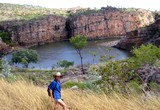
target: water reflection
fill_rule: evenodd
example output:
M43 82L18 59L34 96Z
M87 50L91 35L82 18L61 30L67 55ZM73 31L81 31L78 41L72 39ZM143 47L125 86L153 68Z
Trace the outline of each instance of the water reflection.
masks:
M31 63L30 65L29 63L29 68L36 67L34 68L43 69L51 69L54 64L57 64L58 61L63 60L74 61L75 66L80 64L80 60L79 56L76 52L75 50L69 42L65 41L66 42L59 42L47 44L39 46L32 47L31 49L33 49L37 51L39 55L39 61L35 64ZM104 41L89 41L87 46L84 50L83 48L82 54L84 63L88 63L92 64L93 62L93 55L91 55L89 51L93 51L98 53L96 57L94 59L94 63L98 63L100 60L100 56L104 54L106 55L106 57L110 56L114 56L115 58L113 59L118 60L119 60L127 58L130 54L128 52L111 47L107 47L98 45L99 43L106 42L106 40ZM6 56L8 60L10 60L12 56L12 54L10 54ZM18 64L14 66L22 67L22 65ZM109 48L111 48L110 52L107 54Z

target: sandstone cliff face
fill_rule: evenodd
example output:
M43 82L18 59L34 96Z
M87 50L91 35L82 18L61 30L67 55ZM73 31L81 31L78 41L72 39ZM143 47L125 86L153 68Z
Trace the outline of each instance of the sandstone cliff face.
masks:
M159 46L160 44L160 20L156 20L155 23L152 24L146 27L138 29L135 30L127 33L126 35L127 37L121 40L116 46L118 48L124 49L126 50L130 50L135 46L140 46L142 44L147 44L151 43L157 46Z
M11 32L12 36L11 36L13 44L14 43L15 43L19 44L23 46L29 46L41 44L49 42L58 41L62 40L67 39L66 21L66 19L62 17L51 15L44 17L38 20L30 21L32 22L20 23L16 22L12 23L3 23L0 27L10 32Z
M95 14L83 15L76 17L71 18L69 26L70 36L75 36L73 35L81 34L86 36L90 39L98 39L111 37L116 36L125 36L127 31L128 32L129 32L141 27L144 27L154 22L154 17L152 13L144 10L139 10L136 12L125 12L118 10L105 10L101 12Z
M39 20L37 20L31 23L28 23L21 26L16 27L16 30L12 32L12 38L13 42L17 42L22 45L35 45L48 42L58 41L62 40L67 39L66 23L66 19L65 18L51 15Z

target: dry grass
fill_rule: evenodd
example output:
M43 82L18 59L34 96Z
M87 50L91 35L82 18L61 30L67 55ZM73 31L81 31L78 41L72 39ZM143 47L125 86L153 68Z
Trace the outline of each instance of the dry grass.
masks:
M116 94L108 96L104 95L99 95L91 92L83 91L79 91L63 90L62 93L63 98L71 110L160 110L160 97L153 97L155 96L145 98L141 96L137 96L131 95L130 97L128 96L124 96ZM50 110L52 103L51 103L49 98L47 95L46 88L39 87L32 85L34 84L27 83L23 81L18 81L12 84L7 82L3 80L0 80L0 110Z

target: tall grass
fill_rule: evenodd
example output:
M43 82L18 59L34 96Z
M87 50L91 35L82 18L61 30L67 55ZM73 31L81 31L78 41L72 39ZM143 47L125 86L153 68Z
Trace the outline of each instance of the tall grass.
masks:
M12 84L2 80L0 80L0 110L47 110L48 105L52 105L49 102L48 97L47 97L45 89L40 87L37 87L32 84L30 84L24 81L18 81Z
M111 95L98 94L86 91L82 91L76 90L78 91L72 91L68 89L66 89L62 91L62 96L64 100L67 104L70 109L71 110L160 110L160 97L154 97L156 96L148 97L144 97L137 95L124 96L116 93ZM50 102L50 98L47 95L46 88L42 87L38 87L24 81L18 81L13 83L9 83L3 80L0 80L0 110L54 110L51 108L55 105Z

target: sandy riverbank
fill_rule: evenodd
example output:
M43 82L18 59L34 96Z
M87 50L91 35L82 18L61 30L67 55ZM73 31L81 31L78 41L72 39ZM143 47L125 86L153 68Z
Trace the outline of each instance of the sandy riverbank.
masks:
M101 46L112 47L116 45L120 40L116 40L108 42L99 43L96 45Z

